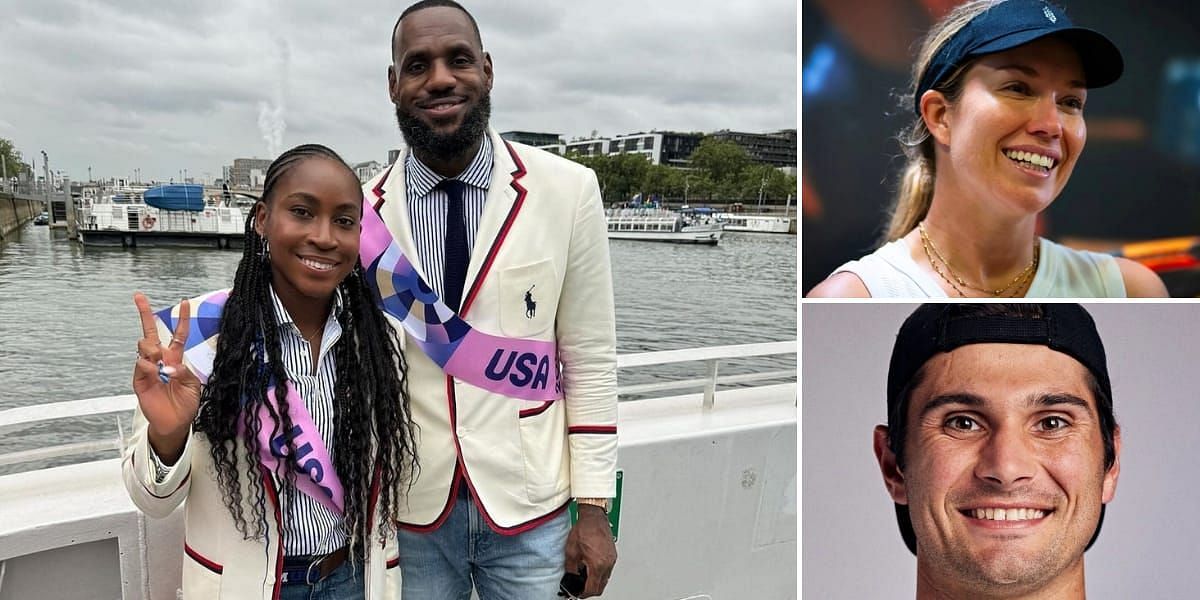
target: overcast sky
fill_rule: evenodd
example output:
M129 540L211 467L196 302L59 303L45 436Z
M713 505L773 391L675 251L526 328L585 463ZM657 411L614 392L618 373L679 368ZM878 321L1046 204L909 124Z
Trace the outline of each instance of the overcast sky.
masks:
M387 150L401 144L386 86L391 28L408 1L218 0L167 3L160 0L6 0L0 19L0 137L11 139L27 161L46 150L51 169L65 171L74 178L130 175L139 167L143 178L166 180L187 169L190 177L216 178L235 157L266 157L299 143L316 142L331 146L350 162L386 159ZM616 135L654 129L770 131L797 127L797 5L795 0L571 0L468 1L494 63L493 124L497 129L561 133L565 136Z

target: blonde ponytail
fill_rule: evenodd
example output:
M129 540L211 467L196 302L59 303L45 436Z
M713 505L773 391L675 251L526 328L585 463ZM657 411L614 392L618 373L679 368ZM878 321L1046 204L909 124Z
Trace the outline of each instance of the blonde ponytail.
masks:
M927 215L933 196L934 173L932 163L921 156L908 160L901 175L899 188L894 206L891 213L884 242L889 242L901 238L916 227Z
M919 114L897 137L907 158L900 180L894 203L889 213L888 224L882 244L902 237L914 229L927 215L932 201L936 173L935 162L934 141L922 118ZM970 0L950 11L944 18L934 25L922 40L913 69L909 90L900 100L900 109L911 112L917 87L939 48L975 17L1004 0ZM969 59L934 89L944 94L948 103L956 102L963 90L963 76L975 61Z

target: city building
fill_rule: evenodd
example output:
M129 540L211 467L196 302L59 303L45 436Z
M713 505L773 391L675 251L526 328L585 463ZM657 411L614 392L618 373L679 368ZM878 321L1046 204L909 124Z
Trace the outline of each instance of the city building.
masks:
M609 154L609 146L610 140L606 138L596 138L583 140L571 141L564 144L565 154L576 154L584 156L592 156L605 155Z
M399 157L402 150L400 149L392 149L388 151L387 165L394 164Z
M797 140L797 129L788 129L772 133L761 134L723 130L710 134L715 139L725 141L732 141L742 147L753 161L774 166L778 168L791 168L793 172L798 163Z
M643 155L651 164L683 168L690 168L690 157L705 136L701 133L690 133L666 131L651 131L619 135L609 138L597 137L560 143L552 143L537 145L542 149L560 154L574 154L584 156L613 155L632 153ZM722 130L708 135L718 140L733 142L744 148L752 161L770 165L790 174L795 174L798 163L797 142L797 129L789 129L771 133L751 133Z
M695 150L703 136L699 133L687 133L664 131L653 131L627 134L606 138L597 138L570 141L563 144L541 146L546 150L562 154L575 154L584 156L613 155L632 153L642 155L651 164L685 168L689 166L691 155Z
M643 155L653 164L660 164L675 167L687 167L690 162L690 156L695 150L703 136L697 133L661 132L652 131L647 133L642 132L613 137L610 142L608 154L638 153Z
M523 131L508 131L499 133L502 139L535 147L540 147L554 145L562 143L561 135L556 133L531 132Z
M376 161L372 160L355 164L352 168L361 182L365 183L377 174L382 171L385 166Z
M250 188L261 188L265 179L265 175L272 161L268 159L246 158L234 159L232 166L223 169L223 177L231 187Z

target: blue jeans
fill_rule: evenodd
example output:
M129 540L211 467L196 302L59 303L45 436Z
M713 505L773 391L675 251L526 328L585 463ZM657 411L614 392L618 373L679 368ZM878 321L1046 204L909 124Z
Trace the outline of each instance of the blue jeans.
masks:
M401 529L398 534L403 599L436 600L469 600L473 584L480 600L556 600L564 568L565 544L570 527L569 514L565 511L533 529L510 537L490 530L474 503L463 493L459 493L450 515L440 528L430 533L418 533Z
M362 600L365 596L365 587L364 568L362 564L348 560L339 566L325 579L311 586L302 583L294 584L284 584L281 589L280 600Z

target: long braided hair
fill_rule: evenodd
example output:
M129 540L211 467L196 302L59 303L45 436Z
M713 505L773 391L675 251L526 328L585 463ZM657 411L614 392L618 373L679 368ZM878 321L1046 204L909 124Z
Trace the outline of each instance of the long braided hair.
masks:
M289 378L283 366L277 318L270 292L272 271L265 241L255 230L255 210L246 218L243 255L237 269L234 284L222 314L213 371L202 392L195 429L207 437L222 497L239 531L248 539L264 537L267 530L264 472L257 458L260 452L259 433L267 427L274 437L292 428L289 404L300 399L282 392ZM336 365L332 461L345 492L344 526L354 556L362 557L372 517L370 513L373 480L381 487L377 506L383 527L389 530L396 517L398 485L409 489L415 476L416 457L407 386L407 365L399 349L397 334L386 321L367 283L361 262L357 261L351 273L337 285L345 306L336 317L343 331L333 348ZM284 152L267 169L261 203L269 207L280 178L294 167L309 159L331 160L346 167L348 176L356 176L337 154L325 146L307 143ZM296 447L287 435L288 455L275 474L294 486ZM266 392L274 385L279 408L278 412L266 402ZM249 487L250 516L243 513L243 484ZM258 416L262 406L267 406L270 423Z

